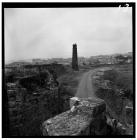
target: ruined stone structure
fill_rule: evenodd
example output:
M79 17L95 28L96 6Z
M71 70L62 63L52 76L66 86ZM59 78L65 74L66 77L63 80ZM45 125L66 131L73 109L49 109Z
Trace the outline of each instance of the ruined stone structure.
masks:
M10 136L40 136L41 134L40 125L44 120L52 117L60 113L62 110L58 110L61 108L62 109L62 106L60 107L60 102L58 90L58 87L55 88L51 90L48 90L42 89L38 91L34 91L32 94L28 94L28 91L24 88L21 87L21 86L14 83L7 83L8 102L9 108L9 130Z
M73 44L73 48L72 61L72 69L77 70L75 71L79 70L78 65L77 51L77 44Z
M34 64L36 65L33 64L31 65L25 65L24 67L24 71L28 69L30 71L37 71L39 73L45 71L55 71L57 73L57 77L58 76L64 72L65 70L64 66L61 64Z
M70 105L71 109L54 117L50 119L49 119L42 124L43 136L79 136L84 135L82 136L106 135L108 132L108 130L105 116L106 106L105 102L102 100L88 98L86 99L78 98L78 100L74 99L76 98L74 96L70 101Z
M7 92L8 96L9 116L9 135L12 136L17 136L21 135L21 129L23 125L22 122L22 107L24 100L26 92L27 91L23 88L20 88L17 84L13 83L7 83Z

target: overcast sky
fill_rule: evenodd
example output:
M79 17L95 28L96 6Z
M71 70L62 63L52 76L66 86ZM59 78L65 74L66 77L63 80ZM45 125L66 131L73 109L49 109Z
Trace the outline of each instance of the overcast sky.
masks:
M132 51L132 10L133 9L129 8L125 10L117 8L5 8L4 15L5 13L5 58L6 62L16 60L36 58L50 58L61 57L66 58L72 56L72 44L77 42L78 48L78 56L91 57L89 56L97 55L117 53L123 53L127 52Z

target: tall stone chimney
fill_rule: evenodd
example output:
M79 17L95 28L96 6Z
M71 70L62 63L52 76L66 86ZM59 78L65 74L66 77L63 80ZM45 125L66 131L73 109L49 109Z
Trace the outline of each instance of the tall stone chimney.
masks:
M79 70L78 65L77 51L77 44L73 44L73 48L72 57L72 69L73 69L77 71Z

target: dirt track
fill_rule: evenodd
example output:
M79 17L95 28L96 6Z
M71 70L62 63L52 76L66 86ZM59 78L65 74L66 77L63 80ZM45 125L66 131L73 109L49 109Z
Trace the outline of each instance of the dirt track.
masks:
M94 70L90 70L90 71L84 74L79 84L76 95L74 96L82 98L95 97L94 92L93 86L92 83L92 77Z
M82 78L79 84L76 95L75 94L76 97L85 98L92 97L93 98L97 98L95 95L95 91L93 86L92 83L92 77L94 74L95 73L98 71L110 70L112 68L106 67L103 67L99 68L93 69L85 73Z

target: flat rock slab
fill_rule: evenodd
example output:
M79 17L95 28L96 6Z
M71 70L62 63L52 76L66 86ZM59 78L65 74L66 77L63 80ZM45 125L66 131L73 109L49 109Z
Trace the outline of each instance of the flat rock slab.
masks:
M89 98L85 99L79 99L79 103L76 107L75 105L73 111L69 110L50 119L49 119L42 124L43 134L43 136L76 136L80 135L83 131L87 129L97 116L99 114L103 113L106 109L106 105L104 101L102 100L95 100Z

